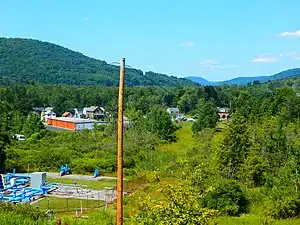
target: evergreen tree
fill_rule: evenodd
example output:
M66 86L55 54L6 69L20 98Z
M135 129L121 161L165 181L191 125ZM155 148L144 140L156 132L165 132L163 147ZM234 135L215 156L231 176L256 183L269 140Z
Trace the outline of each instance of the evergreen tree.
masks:
M156 133L160 139L169 141L173 141L175 140L175 136L176 126L172 123L170 115L166 112L166 110L158 106L153 106L150 110L146 115L145 122L146 125L148 130L153 133Z
M217 109L216 105L212 102L210 101L206 101L203 99L201 99L199 105L198 103L198 107L197 114L198 118L194 123L192 127L194 133L196 133L204 129L205 128L214 128L216 125L219 119L217 113Z
M23 129L24 134L28 137L29 137L33 134L40 131L40 130L44 129L44 126L40 119L40 117L35 113L31 112L28 116L25 122Z
M219 153L219 160L222 174L226 177L235 178L240 166L244 161L247 156L248 149L250 145L249 143L247 131L247 123L245 118L238 112L233 115L233 118L224 134L225 135L222 146Z
M9 133L8 135L9 127L9 118L8 109L8 105L1 102L0 103L0 172L3 172L4 170L4 165L6 157L5 153L5 149L9 143L10 142Z

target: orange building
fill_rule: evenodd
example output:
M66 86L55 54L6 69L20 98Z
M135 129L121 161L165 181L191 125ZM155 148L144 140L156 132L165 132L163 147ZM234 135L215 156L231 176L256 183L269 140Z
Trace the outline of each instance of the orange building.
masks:
M65 117L56 117L54 118L50 118L47 120L47 124L50 126L63 129L76 131L79 130L90 129L94 129L95 127L95 123L98 125L105 125L108 123L106 122L102 122L94 120L86 119L71 118Z

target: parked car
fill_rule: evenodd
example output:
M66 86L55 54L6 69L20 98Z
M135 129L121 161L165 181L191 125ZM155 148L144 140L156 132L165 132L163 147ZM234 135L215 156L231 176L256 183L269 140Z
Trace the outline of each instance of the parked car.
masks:
M185 121L190 122L195 122L195 119L191 118L187 118L187 120Z
M178 117L174 120L177 122L187 121L186 120L188 119L185 117Z
M24 141L25 140L25 136L20 134L16 134L15 133L14 138L19 141Z

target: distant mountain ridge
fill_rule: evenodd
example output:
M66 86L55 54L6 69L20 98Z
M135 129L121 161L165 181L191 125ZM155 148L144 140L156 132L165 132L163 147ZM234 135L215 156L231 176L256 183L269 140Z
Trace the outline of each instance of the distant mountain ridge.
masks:
M300 68L296 68L292 69L286 70L270 76L266 76L248 77L242 77L234 78L230 80L226 81L214 82L207 81L206 79L200 77L190 76L192 77L187 77L185 78L203 85L213 85L213 86L225 84L242 85L246 85L249 83L253 83L254 81L258 81L261 83L272 81L299 76L300 76Z
M17 38L0 38L0 85L19 84L56 84L79 85L89 85L116 86L119 82L119 66L109 64L104 61L95 59L82 54L52 43L29 39ZM159 86L179 87L191 85L196 87L198 84L187 79L156 73L150 71L145 73L139 69L127 68L126 71L125 82L126 86Z

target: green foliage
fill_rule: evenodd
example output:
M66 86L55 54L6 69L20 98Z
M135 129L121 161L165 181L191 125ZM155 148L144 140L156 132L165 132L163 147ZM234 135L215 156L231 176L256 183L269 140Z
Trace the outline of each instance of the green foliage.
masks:
M283 219L297 217L300 215L300 203L299 196L295 197L287 197L283 199L277 199L272 206L272 210L271 208L269 213L272 217L276 219Z
M157 134L160 139L168 141L174 141L175 139L175 135L176 127L172 122L170 116L166 111L166 110L158 106L152 106L150 110L146 115L143 121L145 123L146 129L152 133L153 133Z
M223 175L230 178L236 177L238 171L241 165L244 161L246 159L249 148L249 141L247 131L247 126L245 118L241 114L235 113L232 120L224 133L225 136L223 141L223 145L219 152L219 159L221 171Z
M282 187L284 188L274 189L272 190L269 198L265 203L266 208L265 213L275 219L286 219L288 218L299 217L300 213L300 206L299 193L290 192L288 191L289 187Z
M268 224L272 222L270 218L290 218L299 216L299 203L298 199L300 187L300 123L298 86L269 87L266 83L246 86L190 87L164 90L156 87L145 87L125 88L125 115L133 125L129 128L124 129L124 173L129 176L146 177L143 181L137 180L134 187L129 183L129 192L143 188L144 195L132 205L129 198L129 220L138 224L204 224L209 220L211 211L206 208L218 209L224 215L239 215L247 212L248 206L253 217L249 219L226 217L223 223L230 224L248 222ZM116 161L117 103L118 91L116 87L43 86L31 85L25 86L12 86L0 89L0 147L2 151L1 166L6 158L5 169L9 171L16 167L18 172L25 172L29 162L30 170L58 171L62 164L69 163L74 173L91 173L98 167L101 173L114 173L116 169ZM97 105L104 106L111 116L109 125L92 131L72 132L55 132L46 130L41 126L38 115L30 112L33 106L53 106L58 115L65 111L72 111L75 107L80 108L89 105ZM188 122L178 123L180 128L174 125L166 112L165 107L179 107L182 112L192 115L198 113L198 121L194 124ZM233 111L230 123L217 123L216 106L230 106ZM11 141L13 133L21 133L31 136L25 141ZM155 192L165 180L173 186L162 186L163 192ZM150 73L149 75L159 79L160 75ZM184 186L174 186L174 183L184 183ZM5 212L3 218L12 213ZM193 124L194 136L191 128ZM92 225L96 221L89 221ZM29 224L34 220L30 218Z
M178 102L179 107L182 112L187 113L192 111L196 109L199 100L199 96L205 97L204 96L204 90L199 88L188 88L190 89L186 89L186 90L182 96L181 96L179 101Z
M104 61L98 60L85 56L79 52L75 52L63 47L53 44L36 40L16 38L0 38L0 85L17 84L51 84L88 85L117 86L119 82L119 67L108 64ZM144 73L140 70L127 68L125 80L127 86L132 86L147 85L152 86L157 85L178 87L187 85L196 86L197 84L186 79L149 72Z
M249 202L241 188L237 182L233 181L222 180L218 185L214 187L205 194L202 200L204 207L211 209L219 210L221 213L232 216L239 215L239 214L247 212Z
M98 167L100 171L113 172L116 170L116 139L115 135L106 137L104 133L96 130L92 131L73 132L63 131L57 132L43 130L32 135L28 140L20 142L16 142L6 150L7 156L6 169L10 171L14 168L21 172L26 172L28 163L31 169L38 170L49 170L58 171L61 165L69 163L74 173L92 173ZM144 167L144 160L152 155L156 157L156 151L154 148L158 143L159 139L152 133L134 127L125 132L124 151L124 169L138 168L139 166Z
M262 157L261 157L255 152L250 152L248 156L241 168L239 175L242 179L246 181L247 185L250 186L254 187L261 186L265 183L265 173L268 169L268 165L267 164Z
M193 168L193 171L190 178L192 185L201 189L201 190L205 190L210 182L209 181L209 180L213 175L211 170L210 169L206 164L202 163L200 164L199 164Z
M38 132L42 130L43 129L45 129L43 123L41 121L39 116L35 113L30 113L27 117L27 118L23 126L23 131L26 136L29 137L33 134Z
M210 219L215 215L217 211L208 209L201 207L201 200L200 202L202 196L194 192L190 187L182 186L167 186L162 190L164 197L162 200L152 200L148 198L146 199L140 199L140 203L139 210L136 214L133 220L136 224L173 224L177 225L190 224L188 225L196 224L200 225L203 224L207 224Z
M253 96L247 91L241 91L237 99L235 100L234 105L237 110L238 108L239 113L245 118L249 118L249 117L254 109L253 100Z
M24 218L34 220L32 221L45 220L46 218L46 214L38 210L31 206L21 205L15 205L8 203L2 203L0 206L0 215L3 214L11 214L14 216L19 215L23 217Z
M196 133L204 129L205 128L214 128L219 120L217 113L217 109L216 105L212 102L210 101L206 101L203 99L202 98L198 105L197 113L198 119L193 123L193 127L192 128L194 133Z
M9 132L9 119L8 106L2 102L0 100L0 172L3 172L5 159L6 159L5 149L8 145L10 143Z
M20 134L22 132L23 126L24 117L19 111L15 111L12 113L11 124L11 132L14 134Z

